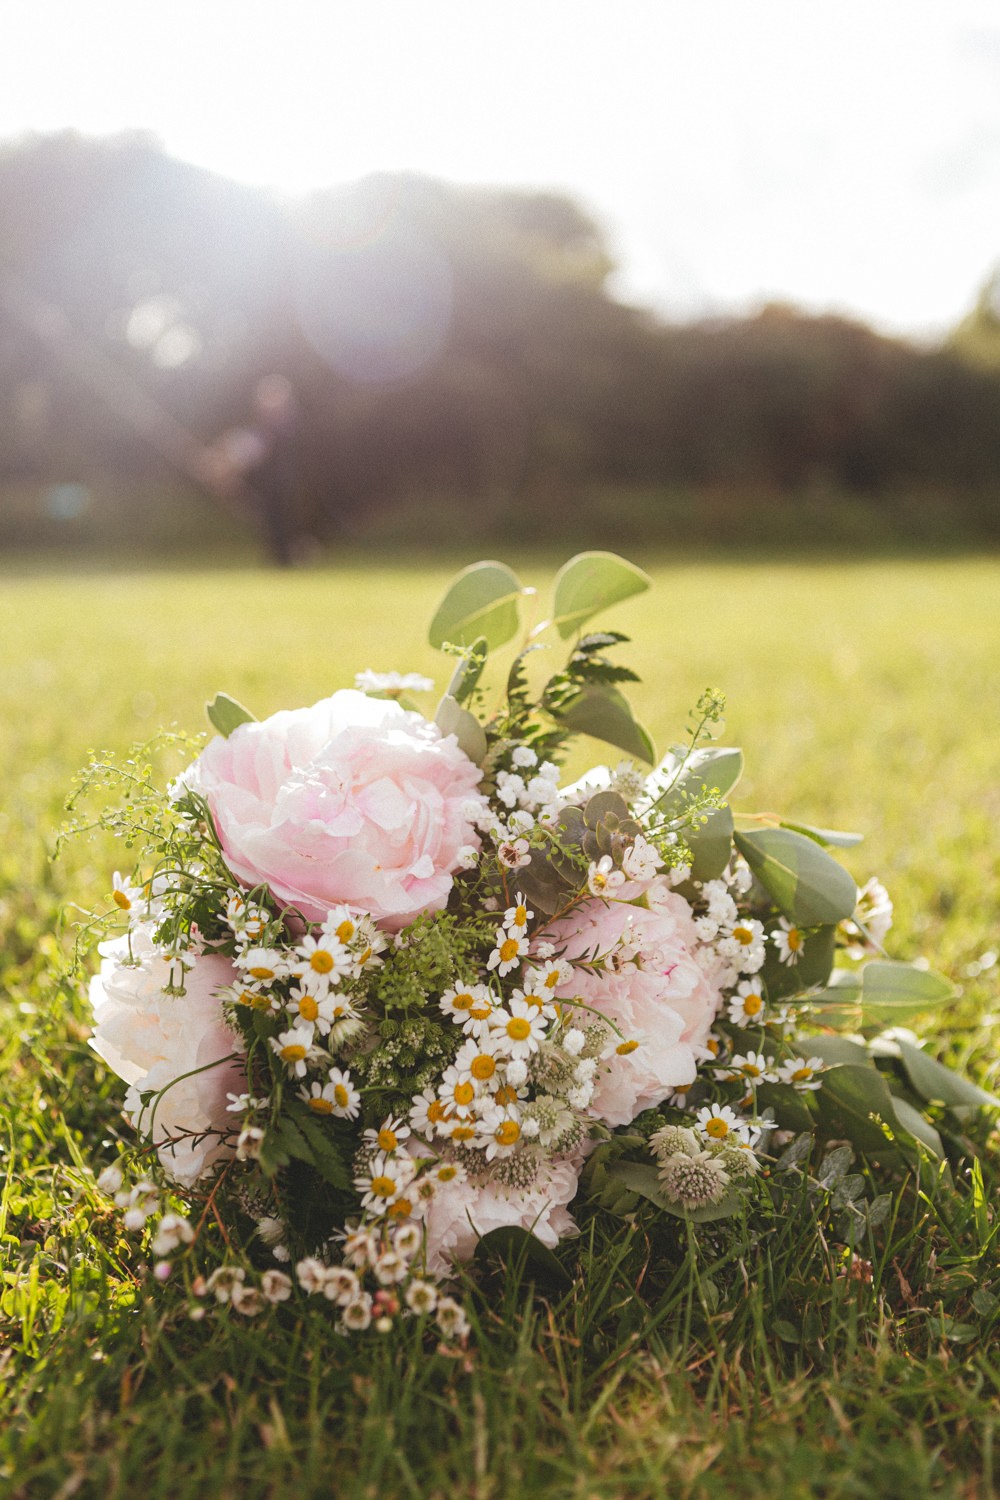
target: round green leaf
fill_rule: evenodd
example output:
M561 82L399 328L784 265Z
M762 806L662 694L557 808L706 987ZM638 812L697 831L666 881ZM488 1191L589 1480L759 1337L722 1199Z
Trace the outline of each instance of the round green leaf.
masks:
M224 693L218 693L213 701L206 705L207 716L215 729L226 739L242 723L256 722L254 715L236 700Z
M459 747L474 764L478 765L486 755L487 743L485 731L475 716L464 709L451 695L446 695L440 700L434 720L443 735L455 735Z
M652 764L656 758L649 732L635 720L626 699L613 687L606 685L587 685L559 710L558 719L565 727L576 733L583 733L615 746L636 759Z
M649 576L638 567L613 553L600 551L580 553L562 567L555 581L553 622L564 639L574 635L587 620L605 608L648 589L652 583Z
M823 850L814 840L784 828L766 828L752 831L737 831L733 839L754 874L789 918L804 927L834 924L851 916L857 903L857 888L852 876Z
M495 649L513 638L520 626L519 600L523 590L518 578L505 564L495 561L485 561L471 565L458 574L449 586L432 620L429 632L430 644L440 650L445 643L471 647L481 636L489 649Z

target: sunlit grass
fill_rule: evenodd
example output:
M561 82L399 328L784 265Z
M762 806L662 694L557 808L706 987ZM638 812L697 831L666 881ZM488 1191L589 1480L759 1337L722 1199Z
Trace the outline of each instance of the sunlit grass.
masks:
M326 572L212 572L7 576L0 581L0 1138L12 1170L0 1209L0 1255L9 1274L0 1315L0 1484L21 1500L42 1496L342 1496L897 1495L990 1493L1000 1382L995 1346L1000 1276L969 1199L933 1206L905 1193L887 1243L873 1247L873 1284L846 1283L839 1250L814 1232L806 1206L733 1250L705 1235L696 1263L675 1239L636 1230L623 1248L597 1240L583 1255L592 1288L549 1289L543 1301L493 1281L471 1370L443 1357L399 1357L386 1346L353 1358L320 1318L307 1325L285 1309L264 1328L225 1317L194 1324L163 1316L172 1304L135 1296L128 1255L87 1171L116 1122L121 1089L89 1053L80 986L58 977L72 934L55 935L60 903L95 904L129 853L78 841L55 869L46 863L70 779L92 748L124 749L165 723L200 731L204 701L222 687L262 715L347 687L360 667L425 671L443 688L448 665L423 643L426 623L451 567L356 565ZM1000 890L1000 563L953 560L867 564L657 566L655 591L607 617L636 640L630 656L645 680L631 696L662 749L682 734L688 710L709 683L730 697L726 742L744 745L748 769L736 801L866 833L848 860L858 878L878 872L897 900L896 955L924 953L964 990L929 1042L995 1082ZM510 559L544 599L552 569Z

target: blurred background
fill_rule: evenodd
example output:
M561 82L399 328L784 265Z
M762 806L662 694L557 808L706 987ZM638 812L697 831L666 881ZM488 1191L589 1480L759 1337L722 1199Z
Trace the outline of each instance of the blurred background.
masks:
M1000 539L1000 21L993 3L848 2L834 8L790 0L591 3L267 3L38 0L9 14L0 66L0 550L10 558L320 562L346 552L584 545L780 553L991 550Z

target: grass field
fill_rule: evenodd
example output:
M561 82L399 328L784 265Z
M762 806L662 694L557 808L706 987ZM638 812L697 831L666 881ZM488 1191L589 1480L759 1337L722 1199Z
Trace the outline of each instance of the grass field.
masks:
M122 750L166 723L199 732L204 700L223 687L262 716L348 686L360 667L424 671L444 685L444 663L423 641L430 612L453 568L354 563L339 570L278 575L239 570L117 574L0 570L0 1117L10 1173L0 1223L7 1290L0 1305L0 1486L21 1500L52 1496L280 1496L731 1495L990 1495L1000 1474L1000 1369L990 1297L1000 1297L1000 1277L983 1223L903 1198L895 1249L865 1293L825 1295L816 1322L806 1315L828 1273L821 1246L781 1229L750 1266L753 1293L698 1296L698 1276L666 1281L656 1308L632 1319L626 1290L635 1265L593 1246L599 1289L509 1302L504 1323L490 1316L471 1370L379 1352L353 1364L335 1337L282 1315L265 1336L252 1325L174 1324L151 1304L121 1300L120 1252L84 1169L116 1126L120 1085L89 1054L80 988L60 975L73 935L58 926L62 903L97 904L129 856L101 841L73 843L56 868L47 861L71 777L93 747ZM729 696L725 742L743 745L749 767L735 804L865 832L866 842L845 857L858 879L877 872L896 899L895 956L926 954L962 991L930 1033L932 1049L996 1087L1000 902L1000 562L975 560L655 566L655 590L607 618L633 636L642 684L631 696L661 749L682 735L688 710L709 683ZM526 582L547 588L552 569L511 558ZM582 746L577 770L602 752ZM977 1292L984 1330L967 1310Z

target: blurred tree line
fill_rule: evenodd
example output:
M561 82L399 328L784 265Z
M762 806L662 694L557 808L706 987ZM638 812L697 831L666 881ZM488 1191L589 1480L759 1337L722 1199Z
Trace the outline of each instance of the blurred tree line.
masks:
M1000 535L1000 358L983 358L983 323L1000 322L989 293L947 346L921 350L855 323L772 305L753 317L674 326L613 300L607 285L612 266L600 228L571 200L553 193L453 187L411 175L379 176L290 202L173 160L141 134L94 141L69 133L19 142L0 152L0 544L39 544L62 538L129 534L161 543L178 527L265 534L268 509L290 541L384 540L579 539L714 539L836 532L836 515L854 515L859 541L877 524L902 540L913 527L984 542ZM283 382L282 419L268 425L260 382ZM154 528L155 495L172 495Z

